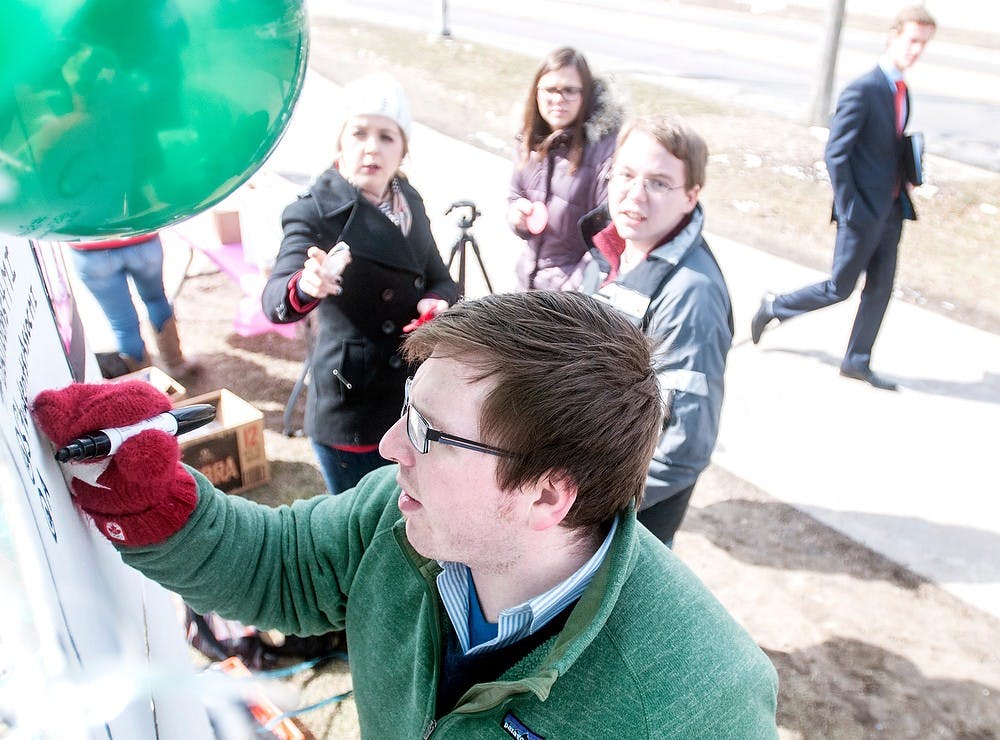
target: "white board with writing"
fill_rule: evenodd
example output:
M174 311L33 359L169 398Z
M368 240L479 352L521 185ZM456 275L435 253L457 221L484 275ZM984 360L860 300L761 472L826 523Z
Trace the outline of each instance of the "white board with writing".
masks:
M99 381L96 363L87 349L59 250L54 247L0 234L0 576L4 605L0 615L0 736L5 723L26 737L113 738L122 740L210 738L214 736L204 710L194 692L194 676L173 603L166 592L127 567L74 504L48 441L38 434L30 415L30 401L44 389L63 387L74 380Z

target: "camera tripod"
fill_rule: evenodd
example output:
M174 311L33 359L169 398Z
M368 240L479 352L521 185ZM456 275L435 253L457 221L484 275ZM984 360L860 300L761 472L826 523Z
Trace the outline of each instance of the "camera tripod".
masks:
M493 294L493 289L481 256L477 242L470 230L475 220L480 214L473 201L455 201L444 214L449 215L456 209L468 209L467 213L460 213L457 224L461 230L452 248L447 263L449 271L457 254L459 258L458 275L457 281L459 297L464 297L465 293L466 263L466 247L470 245L484 279L489 293Z

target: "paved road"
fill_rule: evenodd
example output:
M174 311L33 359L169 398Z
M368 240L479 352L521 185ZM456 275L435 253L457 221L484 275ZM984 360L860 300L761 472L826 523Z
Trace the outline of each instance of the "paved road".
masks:
M795 119L803 119L813 86L823 29L816 23L653 0L632 0L626 12L607 0L508 0L502 4L487 0L448 0L449 24L452 35L540 56L557 45L570 44L585 50L599 70L641 72L662 83L711 98L733 101ZM917 100L909 129L926 132L929 152L1000 172L1000 35L992 49L936 42L908 76ZM438 29L432 10L439 2L412 3L407 0L310 0L310 14L345 18L356 18L414 29ZM847 29L843 35L835 90L873 65L884 43L884 34ZM981 10L985 30L997 10Z

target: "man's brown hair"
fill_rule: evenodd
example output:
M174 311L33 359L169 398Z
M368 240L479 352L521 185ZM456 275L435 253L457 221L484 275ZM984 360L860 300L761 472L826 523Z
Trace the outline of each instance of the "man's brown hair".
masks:
M420 362L431 356L453 359L471 368L476 380L491 378L495 383L482 405L479 422L480 440L514 454L498 459L497 482L501 490L512 491L550 474L574 483L578 497L563 522L572 529L596 528L609 522L615 514L640 503L645 487L646 473L662 423L660 388L652 367L650 341L617 310L577 292L532 291L489 296L459 303L409 335L402 349L408 362Z
M937 25L936 21L923 5L913 5L902 8L893 20L890 30L897 32L902 31L904 25L909 22L932 27L936 29Z
M678 159L682 161L685 167L685 190L689 191L696 186L703 187L705 182L708 156L708 148L703 138L681 118L669 116L651 115L637 118L627 123L617 137L616 150L620 148L630 134L636 131L642 131L652 136L661 146Z

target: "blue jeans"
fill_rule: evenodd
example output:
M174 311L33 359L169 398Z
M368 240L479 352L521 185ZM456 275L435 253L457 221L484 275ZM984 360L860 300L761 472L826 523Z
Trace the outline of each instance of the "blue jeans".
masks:
M140 331L139 318L129 290L128 279L131 278L140 297L145 305L150 320L158 332L173 315L163 284L163 248L158 236L149 241L127 246L97 250L72 250L74 266L82 281L94 296L107 317L118 344L118 352L140 361L146 352Z
M313 446L329 493L338 494L353 488L366 474L389 463L376 451L365 453L356 453L339 450L313 441Z

